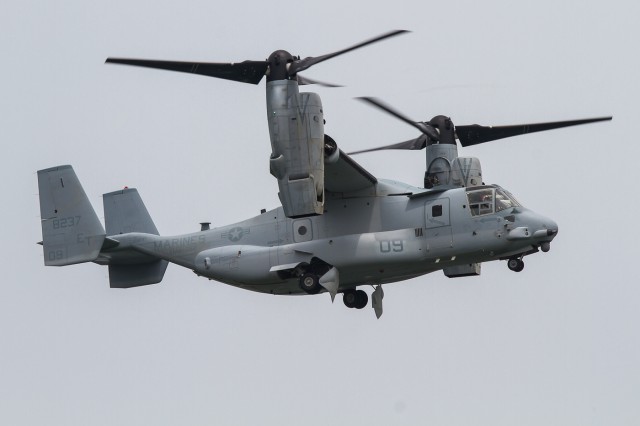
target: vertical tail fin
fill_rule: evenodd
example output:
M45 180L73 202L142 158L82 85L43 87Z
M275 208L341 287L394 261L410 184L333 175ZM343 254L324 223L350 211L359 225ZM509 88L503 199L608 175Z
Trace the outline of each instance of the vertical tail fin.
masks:
M132 232L141 232L155 235L159 235L158 231L151 217L138 192L135 188L127 188L125 189L112 192L103 195L103 200L105 219L106 233L110 236Z
M106 235L105 231L78 179L72 167L68 165L64 165L38 171L38 180L44 256L44 263L48 266L60 266L92 261L98 257Z
M117 240L117 235L136 232L159 235L158 231L137 190L133 188L111 192L103 195L103 199L105 218L105 223L107 235L112 236ZM166 260L149 257L142 262L138 259L134 262L126 260L121 263L113 261L109 264L109 272L110 288L128 288L158 283L162 280L168 264Z

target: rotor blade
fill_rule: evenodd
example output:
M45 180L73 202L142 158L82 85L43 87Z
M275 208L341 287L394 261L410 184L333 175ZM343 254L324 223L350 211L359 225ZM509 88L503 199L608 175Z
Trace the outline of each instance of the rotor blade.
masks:
M326 87L336 88L339 87L343 87L343 86L330 83L327 83L316 80L298 75L296 77L299 85L306 85L315 84L320 85Z
M295 61L290 65L289 72L291 76L299 72L303 71L316 64L340 55L379 41L401 34L410 32L406 30L395 30L376 37L347 48L331 53L316 57L307 57L303 59Z
M486 126L476 125L456 126L456 134L462 146L469 146L499 139L543 131L566 127L591 123L611 120L612 116L595 118L566 121L564 121L502 126Z
M107 58L106 63L121 64L174 71L190 73L247 83L258 84L265 74L267 70L268 64L266 61L245 61L237 63L218 63L196 62L167 61L161 60L131 59L127 58Z
M392 149L403 150L420 150L426 147L426 135L421 135L417 138L406 141L390 145L374 148L357 151L348 153L348 155L352 155L382 150L388 150Z
M355 99L358 99L367 102L384 111L403 121L408 124L416 128L424 134L428 136L434 140L439 140L439 136L436 130L431 126L421 122L415 122L386 104L379 100L375 98L367 97L359 97Z

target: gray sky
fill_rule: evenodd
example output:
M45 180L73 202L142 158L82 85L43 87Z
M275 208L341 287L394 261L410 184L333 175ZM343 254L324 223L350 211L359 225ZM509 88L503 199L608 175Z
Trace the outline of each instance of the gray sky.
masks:
M637 214L640 203L632 190L638 177L638 53L638 2L474 1L320 2L304 3L180 1L3 1L1 19L0 137L5 151L1 177L9 197L5 197L0 308L0 423L13 425L334 424L541 425L631 425L640 423L640 357ZM503 184L529 207L558 221L561 230L549 253L528 257L525 272L513 274L502 261L484 265L482 277L450 280L439 273L385 287L385 315L377 322L371 309L353 311L323 295L312 297L276 297L248 292L198 277L172 264L160 285L122 291L108 289L108 269L93 264L45 269L41 251L36 169L72 163L98 213L102 215L101 194L127 186L138 188L162 235L194 231L204 219L220 226L277 206L277 183L268 173L269 142L265 117L264 81L258 87L195 76L102 64L107 56L210 61L260 60L281 47L303 57L328 53L395 28L414 31L315 66L304 76L347 85L339 89L309 87L322 96L328 132L345 152L415 138L414 129L351 98L377 95L418 121L446 113L458 124L512 124L614 114L613 122L537 134L460 150L481 159L486 182ZM363 154L357 160L375 175L420 185L424 171L423 152Z

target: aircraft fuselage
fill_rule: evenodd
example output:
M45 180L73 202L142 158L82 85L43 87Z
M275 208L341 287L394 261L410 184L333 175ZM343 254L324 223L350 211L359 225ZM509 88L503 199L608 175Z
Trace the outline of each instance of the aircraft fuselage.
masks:
M304 293L299 286L296 272L300 267L335 268L339 271L339 291L365 284L382 284L400 281L443 269L508 258L536 251L539 246L552 240L557 230L555 222L521 206L483 215L472 215L466 187L439 191L429 191L390 181L379 181L375 192L356 197L343 198L335 194L327 198L323 215L287 219L281 207L235 224L179 236L166 237L137 233L118 235L119 246L102 254L108 256L131 249L192 269L198 275L250 290L275 294L295 294Z

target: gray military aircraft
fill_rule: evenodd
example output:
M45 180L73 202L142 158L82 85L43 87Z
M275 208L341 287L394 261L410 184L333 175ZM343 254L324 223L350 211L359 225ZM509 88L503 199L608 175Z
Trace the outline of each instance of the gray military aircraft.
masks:
M448 117L437 116L427 122L415 122L374 98L361 99L415 127L422 133L418 138L376 149L426 149L427 164L423 188L375 177L337 147L336 142L324 132L323 108L318 94L299 92L299 85L320 83L298 74L315 64L406 31L394 31L334 53L301 59L279 49L266 60L235 63L200 63L110 58L105 62L179 71L256 84L266 75L267 115L272 151L269 161L271 174L278 180L281 207L237 223L212 229L205 222L197 233L161 237L136 189L127 188L103 195L105 227L101 223L71 166L63 165L38 171L38 179L45 265L59 266L90 262L108 266L110 287L127 288L160 283L169 262L194 270L197 275L249 290L280 295L329 293L332 300L341 292L346 307L361 309L368 304L368 294L358 286L372 285L372 305L378 318L382 313L383 284L401 281L441 270L450 278L480 275L482 262L505 259L510 270L519 272L524 268L523 257L540 251L547 252L558 231L557 223L522 206L511 193L499 186L483 184L480 162L476 157L458 157L456 139L466 146L516 135L612 119L608 117L558 122L495 127L454 125Z

